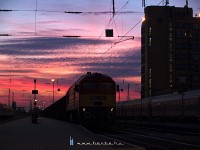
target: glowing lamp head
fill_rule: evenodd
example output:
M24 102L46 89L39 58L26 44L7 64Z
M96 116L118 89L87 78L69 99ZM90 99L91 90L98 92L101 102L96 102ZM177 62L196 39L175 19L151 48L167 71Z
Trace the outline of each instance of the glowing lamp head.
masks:
M195 14L195 17L200 17L200 13L196 13L198 14Z
M54 82L56 80L53 79L50 81Z
M143 23L145 21L145 17L143 17L142 20Z
M35 107L37 104L37 100L35 98L34 103Z

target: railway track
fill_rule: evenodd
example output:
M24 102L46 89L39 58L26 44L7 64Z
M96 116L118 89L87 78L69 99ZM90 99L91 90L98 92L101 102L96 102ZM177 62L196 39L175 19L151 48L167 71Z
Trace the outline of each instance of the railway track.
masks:
M162 150L181 149L200 149L200 145L199 141L200 135L191 135L178 134L167 132L151 130L152 129L136 128L130 128L126 126L116 126L116 125L103 132L102 132L97 135L107 138L115 139L123 142L127 144L137 146L137 147L142 149L143 148L149 150L158 150L156 149Z
M135 129L141 129L147 131L152 131L159 132L163 133L161 132L171 133L183 135L199 136L200 136L200 125L199 128L196 128L192 131L185 131L188 129L186 127L178 130L175 128L174 130L173 128L171 129L167 128L167 126L161 128L151 127L146 126L132 125L128 125L116 124L112 127L119 128L133 130L135 131ZM184 130L185 128L186 130Z

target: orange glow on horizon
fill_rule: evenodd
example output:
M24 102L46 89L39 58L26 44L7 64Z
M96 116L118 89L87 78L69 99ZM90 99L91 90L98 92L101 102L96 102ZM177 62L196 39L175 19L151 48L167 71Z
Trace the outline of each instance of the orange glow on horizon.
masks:
M14 99L17 103L18 106L28 106L29 104L27 101L33 100L32 90L34 89L34 84L33 80L36 79L37 83L36 88L40 94L36 95L39 103L41 99L46 101L46 107L52 103L52 93L53 87L51 79L55 79L54 83L55 89L55 101L64 96L71 85L80 77L88 71L95 72L99 72L104 74L108 74L115 63L119 65L115 69L125 69L119 64L122 64L126 61L133 61L125 59L127 56L136 54L140 49L140 40L129 40L118 44L109 50L111 43L110 39L104 38L97 40L96 38L76 39L68 39L48 37L38 38L23 37L23 38L11 38L8 45L16 44L18 41L19 47L27 44L29 46L31 42L32 45L26 49L14 47L12 53L16 51L17 55L7 53L4 55L0 56L0 94L0 103L8 104L8 90L10 89L11 93L14 93ZM48 45L52 43L44 43L48 40L52 41L55 40L56 47L48 50ZM139 78L136 77L132 78L127 76L127 81L132 81L139 82ZM39 40L44 41L41 46L34 42ZM130 92L132 98L137 97L136 93ZM0 40L0 44L7 46L4 40ZM65 44L60 48L58 43L61 41ZM122 95L123 99L126 99L125 91ZM117 82L123 78L116 78ZM114 43L119 39L113 39ZM79 41L75 45L74 41ZM59 87L61 91L56 91ZM66 44L68 41L73 43ZM59 83L57 86L57 78Z

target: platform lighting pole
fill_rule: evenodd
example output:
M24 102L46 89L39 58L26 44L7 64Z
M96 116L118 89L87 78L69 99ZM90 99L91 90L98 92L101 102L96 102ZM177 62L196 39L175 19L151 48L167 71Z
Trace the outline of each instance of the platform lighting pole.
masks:
M10 104L10 89L9 87L8 96L8 103L9 109L11 105Z
M118 88L117 92L119 92L119 99L118 97L120 103L121 100L120 92L123 92L123 89Z
M29 110L31 114L32 111L32 103L31 96L29 97L30 99L30 109Z
M115 1L113 0L113 18L115 14Z
M53 84L53 104L54 102L54 81L56 80L53 79L51 80Z
M130 99L130 91L129 93L130 84L128 84L127 87L128 90L127 97L128 102Z
M142 7L146 8L144 7L146 7L146 3L145 0L142 0Z
M186 0L186 5L188 8L188 0Z
M32 94L34 94L34 106L32 114L32 123L37 124L38 113L36 105L37 105L36 93L37 95L38 93L38 91L36 89L36 79L34 79L34 91L33 89Z
M36 93L34 93L34 111L36 108L37 101L36 97ZM34 90L36 90L36 79L34 79Z
M12 105L14 101L14 93L12 93Z
M120 89L119 92L119 103L121 98L120 97Z

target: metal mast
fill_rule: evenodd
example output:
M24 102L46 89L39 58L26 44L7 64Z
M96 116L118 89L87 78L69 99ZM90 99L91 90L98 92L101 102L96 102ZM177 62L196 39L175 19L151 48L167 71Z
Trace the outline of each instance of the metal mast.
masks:
M114 0L112 1L113 3L113 13L112 11L113 14L113 18L115 14L115 1Z

